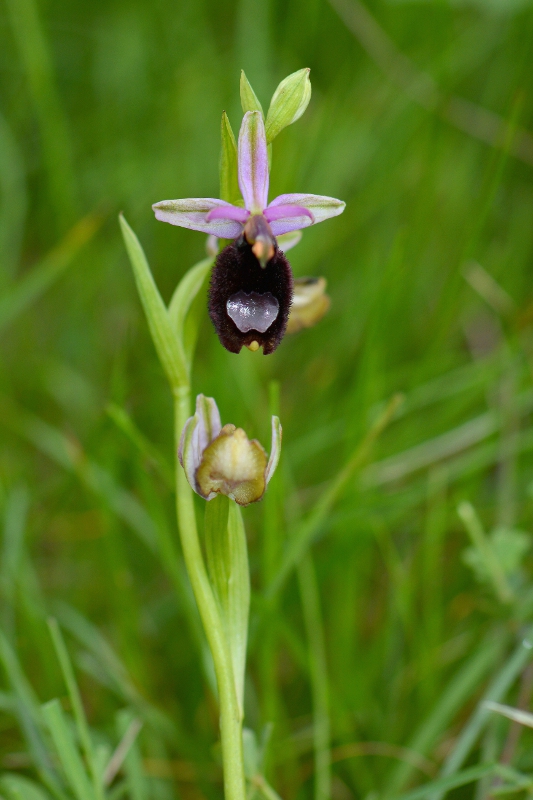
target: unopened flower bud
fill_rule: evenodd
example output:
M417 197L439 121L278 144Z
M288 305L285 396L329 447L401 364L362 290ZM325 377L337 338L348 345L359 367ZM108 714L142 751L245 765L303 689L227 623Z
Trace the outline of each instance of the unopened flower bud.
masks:
M311 85L309 77L310 68L304 68L290 75L279 84L272 98L265 123L267 142L271 143L281 130L300 118L308 106L311 96Z
M211 500L218 494L224 494L243 506L261 499L279 461L281 442L281 426L277 417L272 417L272 440L270 458L257 440L249 440L245 432L231 424L221 427L220 415L214 399L198 395L195 415L188 420L184 427L179 448L179 459L185 471L188 480L195 492L207 500Z
M303 277L294 280L294 293L287 326L287 333L295 333L305 328L312 327L322 319L330 307L330 299L326 292L327 283L325 278Z

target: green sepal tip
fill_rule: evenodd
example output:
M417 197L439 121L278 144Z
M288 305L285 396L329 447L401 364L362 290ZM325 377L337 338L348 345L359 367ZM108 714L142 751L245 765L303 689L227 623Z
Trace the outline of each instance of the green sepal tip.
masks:
M244 70L241 70L240 89L240 94L242 109L244 114L250 111L260 111L264 115L263 108L244 72Z
M221 147L219 167L220 173L220 198L235 205L243 206L244 204L239 188L238 179L238 169L237 146L234 134L228 117L225 110L222 115L221 126Z

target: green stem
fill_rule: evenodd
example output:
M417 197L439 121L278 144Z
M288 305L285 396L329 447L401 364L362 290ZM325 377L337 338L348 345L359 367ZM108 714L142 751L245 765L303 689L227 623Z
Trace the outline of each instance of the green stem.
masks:
M220 710L220 722L225 796L225 800L246 800L242 738L242 717L235 688L232 663L218 606L208 578L197 530L192 491L187 481L184 471L178 466L176 480L177 514L182 547L188 573L213 658L218 687ZM181 432L190 414L190 391L186 386L174 391L176 447L178 446Z

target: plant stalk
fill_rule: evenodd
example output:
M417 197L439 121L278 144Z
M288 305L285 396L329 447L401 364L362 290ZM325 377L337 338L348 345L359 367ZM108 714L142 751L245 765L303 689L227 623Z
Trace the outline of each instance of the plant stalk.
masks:
M185 562L214 663L218 689L220 710L220 726L224 779L225 800L245 800L246 796L242 736L242 717L236 693L232 662L218 606L208 578L197 529L192 490L188 483L184 472L178 464L176 472L176 494L178 525ZM174 391L175 405L175 432L177 449L181 432L190 414L190 387L182 386Z

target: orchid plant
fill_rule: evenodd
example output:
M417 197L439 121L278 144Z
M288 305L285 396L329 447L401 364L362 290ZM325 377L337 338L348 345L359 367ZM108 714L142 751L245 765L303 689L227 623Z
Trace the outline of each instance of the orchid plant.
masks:
M292 271L282 249L278 247L277 237L306 228L342 213L346 203L332 197L297 193L280 195L268 203L269 177L269 164L266 127L260 110L251 110L244 114L238 140L237 171L238 183L243 205L236 205L223 199L195 198L160 201L152 206L158 220L233 241L219 252L212 275L209 300L209 314L221 342L229 351L239 353L243 345L254 351L262 345L265 356L275 350L285 334L294 293ZM305 78L308 82L308 70L303 70Z
M278 463L281 443L281 426L277 417L271 417L272 441L269 458L261 445L232 424L222 425L215 399L197 396L195 413L191 416L191 370L199 320L191 308L211 272L208 311L220 340L227 349L238 354L243 345L267 354L276 350L288 327L295 332L316 323L329 308L324 279L305 278L294 280L285 252L299 240L298 231L341 213L345 204L335 198L309 194L283 194L268 203L270 146L277 133L303 115L311 94L308 69L291 74L276 88L266 117L244 73L241 79L241 97L244 113L237 145L226 114L222 117L221 199L203 198L162 201L153 206L157 219L208 234L208 257L191 268L181 280L167 308L160 296L141 245L124 218L120 218L123 235L156 350L171 387L175 404L176 478L177 517L183 555L215 667L220 711L220 727L226 800L246 800L258 787L266 798L278 797L263 777L247 790L243 741L244 688L250 585L246 539L240 507L261 499ZM204 537L202 545L198 533L193 493L207 501L204 507ZM250 730L244 740L250 742Z

